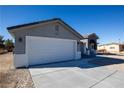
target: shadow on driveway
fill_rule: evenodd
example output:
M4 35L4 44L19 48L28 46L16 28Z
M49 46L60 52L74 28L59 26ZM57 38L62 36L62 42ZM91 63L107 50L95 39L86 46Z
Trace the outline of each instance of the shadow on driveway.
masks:
M99 56L92 58L88 59L84 59L73 61L59 62L53 63L49 63L41 65L30 66L29 68L35 68L33 69L38 68L54 68L65 67L69 67L67 68L72 67L76 67L89 69L87 68L93 68L97 67L110 65L119 64L124 64L124 60L122 59L112 58L106 57Z
M98 56L94 59L89 61L89 63L95 64L99 66L104 66L118 64L124 64L124 59L114 58L106 57Z

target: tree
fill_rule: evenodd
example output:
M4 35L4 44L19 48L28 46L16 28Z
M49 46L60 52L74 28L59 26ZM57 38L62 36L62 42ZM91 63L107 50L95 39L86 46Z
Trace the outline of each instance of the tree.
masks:
M0 54L4 52L5 47L4 42L4 38L3 40L4 37L0 35Z
M14 48L14 44L12 40L8 39L6 40L5 41L5 46L8 51L8 52L12 52Z
M6 40L3 39L4 37L0 35L0 48L4 49L2 48L6 47L4 45L4 41Z

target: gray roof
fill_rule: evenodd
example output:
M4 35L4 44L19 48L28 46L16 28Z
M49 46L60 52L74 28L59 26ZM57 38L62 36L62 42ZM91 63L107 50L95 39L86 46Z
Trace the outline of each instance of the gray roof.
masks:
M96 36L97 40L98 39L100 38L94 33L91 34L83 35L84 38L87 39L91 36L93 35Z

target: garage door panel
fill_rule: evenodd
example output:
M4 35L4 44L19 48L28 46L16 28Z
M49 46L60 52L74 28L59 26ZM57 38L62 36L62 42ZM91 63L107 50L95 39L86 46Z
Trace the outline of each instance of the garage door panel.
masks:
M63 61L70 60L74 59L75 53L75 41L71 40L59 39L52 38L38 37L33 37L28 36L27 38L26 36L26 45L27 49L26 49L27 51L26 52L28 55L29 65L39 64L46 63L54 62Z

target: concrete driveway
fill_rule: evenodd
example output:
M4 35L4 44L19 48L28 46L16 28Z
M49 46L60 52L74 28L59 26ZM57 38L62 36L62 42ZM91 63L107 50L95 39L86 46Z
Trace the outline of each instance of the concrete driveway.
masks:
M36 66L30 68L30 72L34 83L34 87L45 88L74 88L78 87L80 88L84 88L101 87L99 88L103 87L105 88L112 87L124 87L124 72L114 68L111 68L111 65L104 66L97 65L90 63L89 64L89 60L93 60L91 59L82 59L84 60L72 61L64 62L60 63L48 64L44 65ZM108 67L110 66L110 68Z

